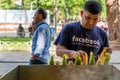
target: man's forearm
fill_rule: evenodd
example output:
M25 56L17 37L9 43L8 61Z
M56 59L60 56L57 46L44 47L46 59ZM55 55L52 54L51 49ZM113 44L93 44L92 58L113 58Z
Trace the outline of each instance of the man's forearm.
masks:
M64 54L66 54L68 58L74 58L74 53L77 53L77 51L71 50L69 50L62 46L58 45L56 49L56 52L57 56L63 57Z

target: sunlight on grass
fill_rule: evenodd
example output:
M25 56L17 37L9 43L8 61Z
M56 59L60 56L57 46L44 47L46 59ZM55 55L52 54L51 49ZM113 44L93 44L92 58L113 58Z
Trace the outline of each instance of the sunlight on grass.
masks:
M24 52L31 52L31 45L32 41L31 43L31 38L0 38L0 52L7 52L5 51L9 52L7 51L15 52L13 51ZM56 48L54 44L52 43L55 41L52 41L51 45L49 51L50 49L50 53L55 54L55 48Z
M19 37L14 38L8 37L3 37L1 38L0 39L0 52L7 51L25 51L30 52L31 48L31 38L25 38L27 37L23 38L17 38Z
M5 41L18 42L26 42L31 40L31 38L23 37L25 38L14 37L10 38L12 37L2 37L1 39L0 37L0 41Z
M5 41L7 42L1 41L0 44L0 49L1 53L3 51L25 51L30 52L31 48L31 42L30 41L24 42L17 42Z

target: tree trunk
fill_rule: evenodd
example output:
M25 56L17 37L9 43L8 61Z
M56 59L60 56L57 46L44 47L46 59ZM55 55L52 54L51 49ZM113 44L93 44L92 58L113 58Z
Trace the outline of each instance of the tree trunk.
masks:
M118 0L106 0L107 16L108 26L109 30L108 28L109 32L109 40L111 41L115 40L119 40L120 38L120 26L119 28L120 24L118 24L119 18L120 20L119 15L119 10L120 12L119 8L120 6L119 5L120 1Z
M118 0L118 6L119 4L118 9L118 30L117 28L118 32L117 35L118 33L118 39L120 42L120 21L119 23L120 19L120 0Z

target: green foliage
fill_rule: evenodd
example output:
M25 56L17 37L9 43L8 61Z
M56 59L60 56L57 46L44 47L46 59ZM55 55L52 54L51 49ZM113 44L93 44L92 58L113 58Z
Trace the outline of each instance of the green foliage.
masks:
M9 37L3 37L5 38L0 38L0 50L1 52L6 51L30 51L31 43L31 38L9 38L11 37L7 38Z
M25 51L30 52L31 47L30 49L31 46L31 42L30 41L24 42L19 42L15 41L17 42L13 41L15 42L9 41L0 41L0 52L9 51Z
M105 18L106 18L106 2L103 0L95 0L98 1L102 6L102 17Z
M5 41L18 42L26 42L31 40L31 38L28 38L24 37L26 38L22 38L12 37L14 38L8 37L2 37L1 36L0 41Z
M89 1L87 0L22 0L22 6L19 6L14 4L16 1L17 0L0 0L0 8L3 9L20 9L20 7L22 7L24 9L29 10L31 7L31 2L32 4L32 9L36 9L38 7L43 7L51 11L50 13L54 14L55 6L55 1L56 1L56 5L58 9L60 14L63 14L61 15L60 16L63 16L64 18L65 14L69 16L66 16L69 18L75 16L73 15L79 16L79 13L82 8L83 8L83 3L84 5L85 1ZM106 17L106 7L105 0L95 0L99 2L100 2L103 8L102 17ZM66 11L66 9L68 9L67 13L65 13ZM59 18L59 16L57 17Z
M16 6L12 3L13 2L13 0L2 0L0 1L0 9L9 9ZM14 0L15 1L15 0Z

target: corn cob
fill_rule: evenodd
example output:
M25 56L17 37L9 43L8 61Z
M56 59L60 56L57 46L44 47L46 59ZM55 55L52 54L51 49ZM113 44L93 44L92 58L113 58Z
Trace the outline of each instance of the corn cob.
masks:
M60 65L60 61L56 61L56 63L55 61L56 65Z
M53 54L50 58L49 65L54 65L54 57Z
M92 65L96 64L95 63L94 54L91 50L90 55L89 64Z
M109 64L111 54L110 56L110 53L106 53L105 56L104 60L104 64Z
M101 59L99 59L96 64L99 65L103 65L104 64Z
M88 57L87 53L84 53L83 56L83 64L86 65L88 64Z
M64 53L62 61L62 65L67 65L67 61L66 60L67 55L65 54Z
M96 64L103 64L104 62L104 60L106 52L110 51L109 50L109 48L104 48L98 59ZM99 63L100 62L102 63Z
M77 65L81 65L81 61L80 54L77 54L76 58L75 59L75 64Z
M69 65L74 65L73 61L69 61L68 64Z

